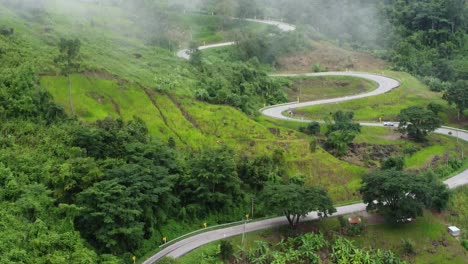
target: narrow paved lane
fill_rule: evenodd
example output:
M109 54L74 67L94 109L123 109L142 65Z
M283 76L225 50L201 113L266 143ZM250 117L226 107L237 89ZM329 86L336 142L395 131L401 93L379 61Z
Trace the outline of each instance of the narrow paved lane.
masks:
M283 112L294 109L303 107L326 104L353 100L382 94L390 91L400 86L400 82L394 79L376 74L355 72L326 72L322 73L293 74L276 74L270 76L279 77L286 77L307 76L311 77L328 76L346 76L362 78L370 80L378 84L378 88L370 92L350 96L306 102L297 102L275 106L271 106L263 109L261 111L264 115L278 119L297 121L306 121L294 118L284 116Z

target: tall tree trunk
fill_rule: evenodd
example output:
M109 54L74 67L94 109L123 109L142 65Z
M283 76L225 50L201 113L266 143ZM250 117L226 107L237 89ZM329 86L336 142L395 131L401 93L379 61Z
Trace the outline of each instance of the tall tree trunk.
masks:
M69 99L71 111L72 115L75 116L75 112L73 103L72 98L72 86L70 74L67 74L68 79L69 93Z

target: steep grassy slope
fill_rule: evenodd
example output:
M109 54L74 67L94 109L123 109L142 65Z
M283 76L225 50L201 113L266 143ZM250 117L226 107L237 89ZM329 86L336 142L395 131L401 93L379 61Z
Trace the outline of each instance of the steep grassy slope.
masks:
M178 81L174 92L181 94L191 94L194 77L187 62L174 56L176 50L193 40L202 43L222 41L233 36L239 30L258 32L273 29L265 25L234 20L223 21L222 17L193 14L172 13L168 15L169 35L173 36L172 51L155 46L150 44L148 39L143 39L145 33L131 13L114 6L79 3L59 0L57 1L47 1L47 13L35 12L23 12L15 11L0 3L0 24L14 28L23 44L28 46L28 51L31 57L37 57L37 66L40 71L46 73L54 73L58 72L53 63L53 59L57 52L56 44L61 37L78 38L82 41L82 69L106 72L132 82L136 82L148 88L160 88L160 84L155 79L159 76ZM148 18L142 17L143 21Z
M303 173L307 178L307 183L313 185L320 184L331 190L333 195L339 202L358 199L354 194L359 184L360 175L366 170L339 160L322 150L312 154L308 147L309 139L304 135L292 129L282 128L272 124L264 125L249 118L239 111L229 106L212 105L197 101L190 97L163 94L128 83L109 79L97 79L94 74L80 75L76 74L72 76L74 106L79 117L86 121L91 122L110 116L129 120L134 116L140 117L147 123L150 133L166 142L171 136L181 148L199 149L211 145L227 145L241 153L248 155L270 154L273 149L280 148L284 150L286 159L290 164L290 174ZM66 78L46 76L41 78L41 85L49 90L57 101L69 110L67 83ZM341 183L335 186L335 182Z

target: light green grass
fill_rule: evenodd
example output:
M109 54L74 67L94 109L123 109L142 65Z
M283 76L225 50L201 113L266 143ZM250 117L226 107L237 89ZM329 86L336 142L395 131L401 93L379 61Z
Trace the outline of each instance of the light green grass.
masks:
M226 145L233 149L239 154L254 156L262 154L271 155L272 151L277 148L283 149L288 163L288 171L290 175L304 174L308 185L320 185L329 190L331 195L336 202L344 202L357 200L356 192L359 187L360 178L367 170L337 159L319 148L317 152L311 153L309 149L309 137L293 129L282 127L266 122L257 122L233 107L220 105L212 105L198 101L190 97L169 96L149 90L147 92L142 88L134 84L111 79L107 80L97 78L92 74L85 75L75 74L71 76L73 85L72 90L74 106L78 117L84 121L91 122L108 117L120 117L125 120L130 120L135 116L142 118L147 124L150 134L163 141L167 141L171 137L175 139L178 147L182 148L199 149L209 147ZM64 106L67 112L70 112L68 97L67 78L58 76L43 76L41 80L41 85L50 91L57 102Z
M360 236L353 238L356 244L361 247L381 248L390 249L401 256L405 255L402 249L402 239L409 239L413 241L415 245L416 255L404 257L412 263L466 263L466 254L458 242L447 233L446 227L436 216L426 211L424 217L417 218L414 222L397 226L384 225L368 226L366 232ZM447 243L447 248L441 245L436 248L433 244L434 241L440 241L443 240ZM436 250L435 253L430 253L429 250Z
M343 76L313 77L304 77L295 77L287 78L291 83L290 87L285 90L288 96L288 101L295 101L299 98L300 102L332 98L363 93L371 91L377 88L377 84L371 81L360 78Z
M417 105L425 107L431 102L439 103L445 107L445 109L449 108L448 103L441 98L441 94L432 92L416 78L406 73L389 71L384 73L389 76L400 79L403 83L400 87L388 93L376 96L359 99L340 103L329 104L302 108L296 110L298 115L304 115L306 119L323 120L328 116L330 112L343 111L353 111L355 114L355 119L362 121L379 121L379 116L386 120L391 120L396 121L398 115L401 110L408 107ZM444 122L448 120L447 116L442 115Z
M454 225L461 229L462 236L464 239L468 239L468 186L463 186L453 191L450 200L446 215L445 216L445 220L448 225Z
M362 126L361 129L361 133L357 135L353 142L358 143L365 143L385 145L397 145L403 144L408 141L406 141L400 138L400 136L395 134L397 131L392 128L382 127L370 127Z

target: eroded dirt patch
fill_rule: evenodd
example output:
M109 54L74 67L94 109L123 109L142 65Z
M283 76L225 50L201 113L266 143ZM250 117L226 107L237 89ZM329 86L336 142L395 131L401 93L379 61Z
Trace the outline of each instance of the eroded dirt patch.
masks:
M386 62L371 55L372 54L354 51L334 46L332 44L323 42L317 42L313 44L315 48L313 51L309 52L293 54L280 58L278 62L278 69L281 71L286 71L310 72L315 64L320 64L321 67L326 68L330 71L337 71L354 70L358 71L373 70L383 70L386 66Z

